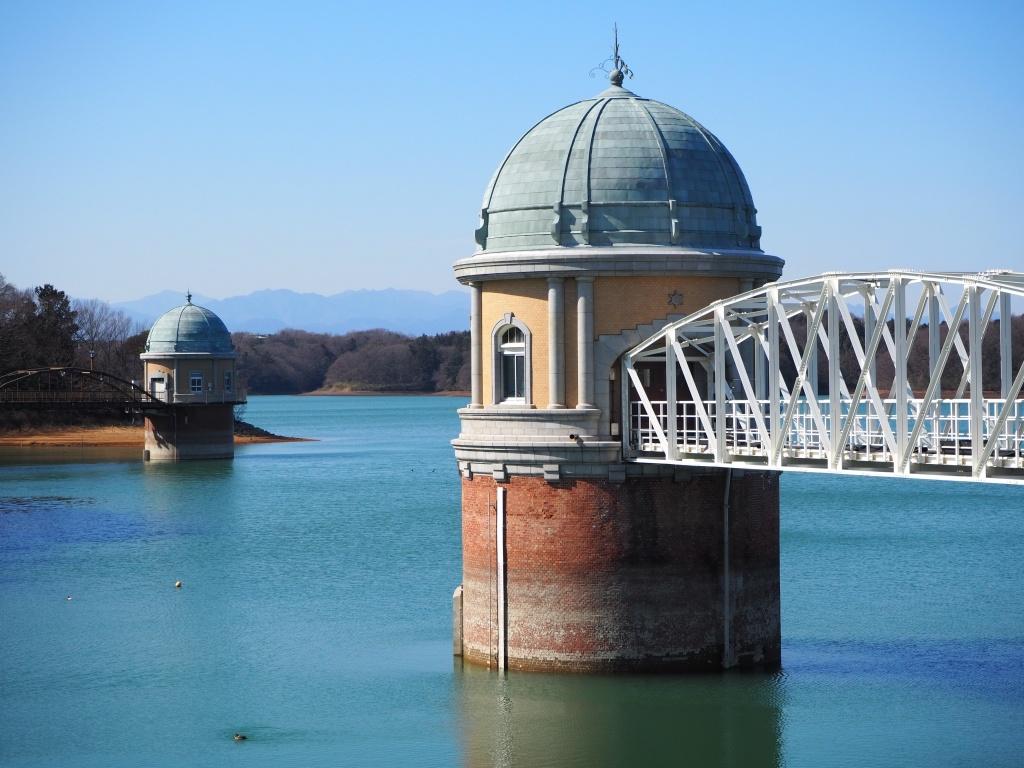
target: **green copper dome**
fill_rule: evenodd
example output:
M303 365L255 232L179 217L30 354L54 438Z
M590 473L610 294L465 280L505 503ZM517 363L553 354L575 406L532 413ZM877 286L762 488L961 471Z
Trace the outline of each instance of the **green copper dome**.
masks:
M517 142L495 173L484 196L477 242L483 252L519 251L566 246L664 245L683 248L760 250L760 234L753 200L741 169L723 143L691 117L661 102L645 99L615 84L596 97L567 106L542 120Z
M153 325L147 338L144 356L158 356L177 353L182 354L204 354L228 357L234 357L234 349L230 334L222 320L211 310L192 304L190 300L186 304L170 310L160 317Z

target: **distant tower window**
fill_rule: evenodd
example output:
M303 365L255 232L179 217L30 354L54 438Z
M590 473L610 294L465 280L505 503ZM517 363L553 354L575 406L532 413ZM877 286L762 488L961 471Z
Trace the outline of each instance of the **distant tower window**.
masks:
M506 314L492 331L494 355L493 376L493 400L494 404L525 405L531 403L530 384L530 331L525 325L510 314Z
M233 384L232 379L232 372L224 372L224 392L231 392Z
M193 393L202 393L203 389L203 376L201 372L192 372L190 375L190 391Z

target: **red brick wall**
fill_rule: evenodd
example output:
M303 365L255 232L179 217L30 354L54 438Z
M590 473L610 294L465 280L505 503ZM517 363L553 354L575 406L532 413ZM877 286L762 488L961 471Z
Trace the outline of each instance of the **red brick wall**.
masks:
M514 668L573 669L719 668L723 649L723 505L725 471L715 471L680 483L668 478L639 479L616 485L605 481L574 480L551 483L535 477L514 477L507 483L506 526L508 641L509 665ZM747 473L732 479L730 541L733 643L740 660L778 664L780 645L778 558L778 482L775 473ZM470 661L494 663L497 651L495 524L496 481L486 476L463 480L463 567L464 653Z

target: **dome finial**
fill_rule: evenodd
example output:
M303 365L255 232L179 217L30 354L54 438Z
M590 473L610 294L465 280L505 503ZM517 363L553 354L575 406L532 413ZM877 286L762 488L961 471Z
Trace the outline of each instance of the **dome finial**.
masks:
M597 66L591 69L590 74L592 78L596 72L600 71L608 73L611 84L616 87L621 87L623 82L626 77L633 78L634 73L620 55L620 50L618 37L617 22L614 26L614 36L613 55L602 62ZM607 66L611 67L610 71Z
M188 305L189 304L191 304L192 295L189 289L187 289L186 297Z
M625 76L633 78L633 72L621 57L618 37L617 22L614 25L614 40L613 55L612 59L613 69L609 77L612 85L621 87Z

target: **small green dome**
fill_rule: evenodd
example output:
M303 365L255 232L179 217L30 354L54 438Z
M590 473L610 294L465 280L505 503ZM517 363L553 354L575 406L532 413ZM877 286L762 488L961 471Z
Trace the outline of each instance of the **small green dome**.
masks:
M567 106L542 120L518 141L495 173L484 196L477 242L483 252L517 251L567 246L661 245L685 248L760 250L760 230L752 197L741 169L724 145L696 120L671 106L641 97L614 84L596 97Z
M148 335L144 355L151 356L179 353L186 354L206 354L218 356L234 356L234 349L230 333L221 319L210 310L193 304L190 302L170 310L160 317L153 325Z

